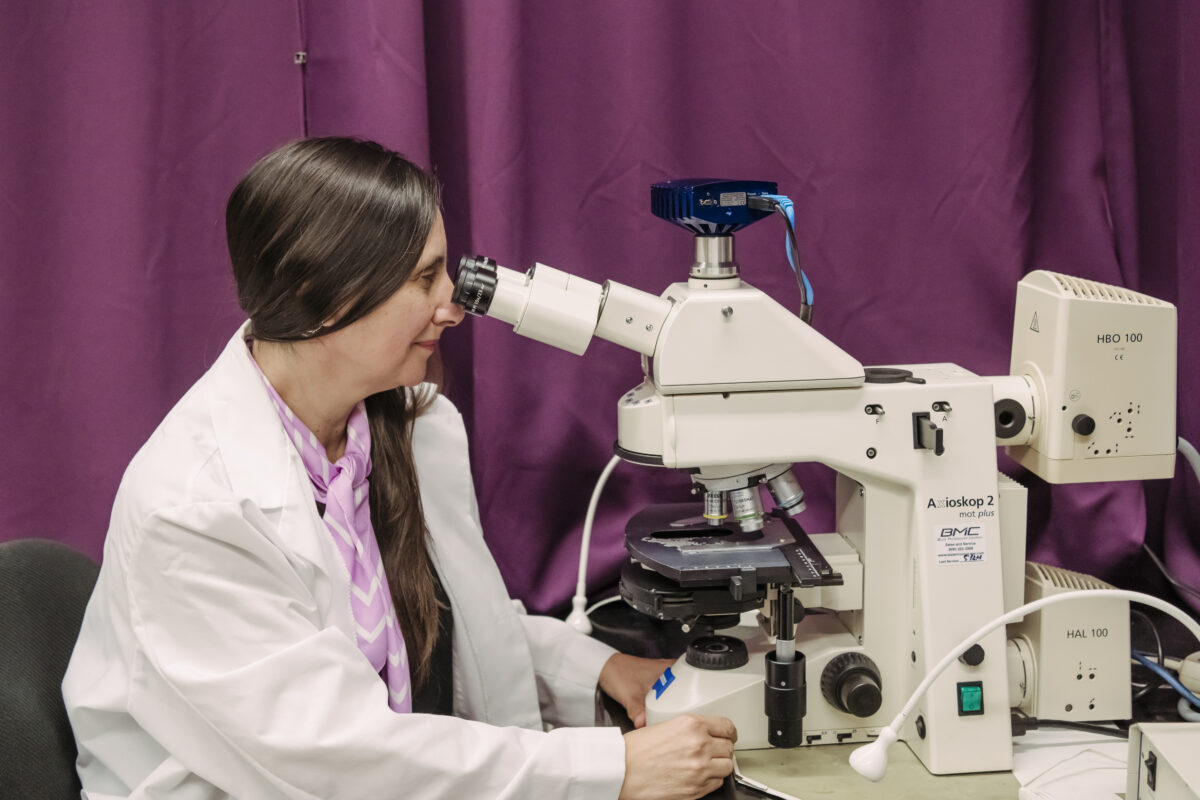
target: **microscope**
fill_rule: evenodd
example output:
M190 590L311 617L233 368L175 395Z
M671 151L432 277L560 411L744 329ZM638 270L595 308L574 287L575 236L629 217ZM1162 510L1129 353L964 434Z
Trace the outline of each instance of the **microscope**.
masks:
M539 263L523 274L482 257L462 259L453 298L469 312L501 319L521 334L580 355L595 335L641 354L644 380L618 399L615 453L629 463L688 471L698 500L650 506L628 521L620 591L627 604L660 620L679 620L699 635L647 696L648 723L688 712L729 716L739 729L738 748L791 747L873 740L937 661L975 630L1025 602L1028 593L1067 591L1094 579L1025 562L1025 489L997 469L997 445L1041 478L1053 483L1168 478L1175 468L1176 309L1140 293L1046 271L1031 272L1018 284L1010 375L984 378L949 362L865 367L810 325L810 294L795 261L801 301L795 314L744 280L734 254L734 232L782 210L773 182L698 179L658 183L651 190L652 212L695 235L695 259L686 278L656 295L611 281L600 284ZM1129 717L1128 603L1096 603L995 630L964 651L934 681L897 734L934 774L1009 770L1012 764L1011 708L1074 721ZM805 495L791 465L817 461L836 472L835 530L810 533L801 523Z

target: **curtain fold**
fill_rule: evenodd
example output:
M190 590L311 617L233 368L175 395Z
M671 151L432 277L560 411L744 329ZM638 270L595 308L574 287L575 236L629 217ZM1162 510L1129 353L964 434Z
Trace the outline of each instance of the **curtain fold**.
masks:
M339 135L374 139L424 166L430 166L425 33L424 14L420 0L298 0L305 26L307 59L305 70L309 136Z
M57 539L99 557L115 490L126 464L167 411L216 355L240 318L224 247L223 208L234 182L253 160L301 130L300 80L293 54L299 49L296 9L292 3L214 5L133 0L112 5L51 1L0 6L0 343L0 435L11 457L11 476L0 484L0 538L35 536Z
M168 408L213 359L239 319L223 245L222 206L235 181L259 155L306 132L370 137L432 167L443 184L451 259L480 252L520 271L539 261L596 281L611 279L654 293L687 276L692 237L649 214L649 184L662 179L709 176L774 180L795 201L802 262L815 287L815 328L867 365L952 361L982 375L1007 374L1016 283L1030 269L1050 269L1143 291L1177 304L1180 314L1179 432L1200 441L1200 420L1189 400L1200 388L1186 343L1199 337L1200 278L1188 267L1197 250L1197 89L1181 78L1198 67L1186 43L1200 35L1200 10L1171 2L815 2L699 5L678 0L642 2L295 0L213 6L131 0L118 8L48 0L0 7L0 335L4 336L0 431L21 464L0 492L0 538L46 534L98 556L113 493L124 465ZM612 453L617 398L642 378L637 356L603 341L578 358L514 335L495 320L470 320L445 337L446 391L462 410L473 436L473 469L487 536L512 593L537 610L562 610L573 586L583 517L594 482ZM1139 548L1145 538L1181 579L1200 584L1200 490L1183 461L1173 481L1050 487L1029 475L1031 556L1127 584L1164 590ZM595 593L614 589L626 518L645 503L689 499L686 474L622 464L613 475L597 515L590 583ZM745 278L791 308L798 298L774 218L739 233L736 254ZM833 475L820 465L800 465L811 531L832 530Z

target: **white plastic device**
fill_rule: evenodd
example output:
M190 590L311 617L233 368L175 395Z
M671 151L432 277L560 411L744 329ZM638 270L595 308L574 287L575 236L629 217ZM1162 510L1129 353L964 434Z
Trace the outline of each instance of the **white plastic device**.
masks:
M1127 782L1125 796L1126 800L1198 800L1200 796L1200 762L1196 759L1200 749L1200 723L1140 723L1130 728Z
M1176 396L1177 313L1173 304L1129 290L1039 269L1030 273L1018 283L1010 373L1025 379L1032 393L1032 424L1027 426L1025 441L1012 441L1008 455L1052 484L1172 477L1176 455L1175 410Z
M1055 605L1008 627L1010 705L1031 717L1079 722L1127 719L1131 717L1129 608L1127 599L1095 596L1084 602ZM1027 561L1026 570L1025 601L1085 590L1116 588L1092 576Z
M525 275L495 266L488 314L513 324L516 332L580 354L594 334L641 353L646 381L622 395L617 408L617 453L630 462L688 470L706 495L745 493L758 485L720 486L704 476L726 471L749 477L795 463L818 462L836 472L835 533L846 543L848 563L862 572L861 588L814 599L830 613L809 615L791 637L777 633L776 647L803 647L810 679L803 745L879 737L851 759L858 771L877 781L886 767L886 746L901 738L933 774L1004 770L1011 767L1010 687L1003 625L1062 601L1118 596L1180 614L1154 597L1099 590L1046 595L1019 608L1024 490L997 474L995 445L1004 444L1018 461L1052 483L1168 477L1175 467L1176 313L1173 305L1133 292L1038 270L1019 284L1010 375L989 379L952 364L890 365L868 369L763 293L738 278L731 258L721 257L713 277L692 277L656 296L610 282L601 286L540 264ZM736 705L761 715L762 694L733 687L704 688L715 681L682 681L647 702L647 719L679 698L691 709L737 693ZM858 655L870 658L881 690L878 707L841 708L838 695L821 690L851 668L863 673ZM582 580L572 622L586 628ZM698 265L710 249L709 237L697 238Z

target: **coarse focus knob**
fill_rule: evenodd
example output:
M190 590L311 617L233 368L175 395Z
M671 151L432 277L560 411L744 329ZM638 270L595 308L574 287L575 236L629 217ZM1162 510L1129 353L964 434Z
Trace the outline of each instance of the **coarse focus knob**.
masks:
M861 718L869 717L878 711L882 703L881 682L878 668L871 658L862 653L845 653L831 660L822 672L821 689L824 698L837 709Z
M1077 434L1083 436L1090 436L1095 430L1096 424L1093 418L1085 414L1079 414L1072 419L1071 428Z
M723 670L734 669L748 663L748 652L744 642L732 636L713 635L700 637L690 643L686 652L686 660L689 665L702 669L713 670Z

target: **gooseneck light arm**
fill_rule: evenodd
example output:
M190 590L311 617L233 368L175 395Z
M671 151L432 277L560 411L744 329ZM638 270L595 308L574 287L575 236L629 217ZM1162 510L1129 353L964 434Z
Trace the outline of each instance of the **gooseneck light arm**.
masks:
M602 472L595 485L586 513L581 540L576 589L572 602L572 610L565 621L581 633L588 634L592 633L592 627L587 615L586 578L591 535L596 511L601 493L609 477L620 461L619 456L613 456Z

